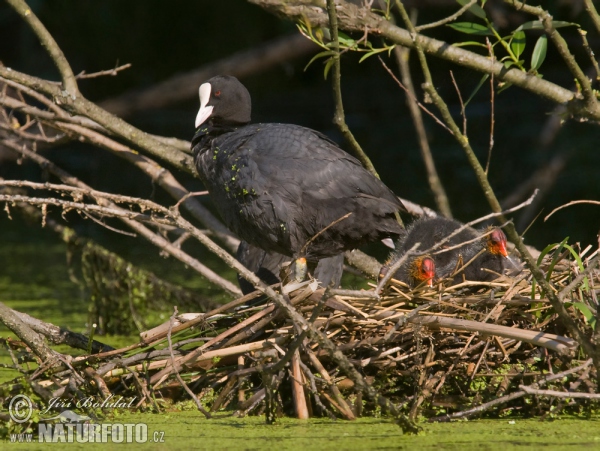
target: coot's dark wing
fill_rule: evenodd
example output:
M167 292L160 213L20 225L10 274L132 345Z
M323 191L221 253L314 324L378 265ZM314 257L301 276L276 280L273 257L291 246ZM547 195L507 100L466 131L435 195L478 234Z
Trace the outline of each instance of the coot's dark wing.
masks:
M312 130L289 124L253 124L212 139L211 148L198 154L197 165L227 225L247 241L258 246L288 255L300 252L307 240L347 213L352 213L350 217L333 226L317 238L308 249L307 256L316 259L332 256L370 241L398 235L403 231L393 214L403 207L396 196L380 181L365 170L358 161Z

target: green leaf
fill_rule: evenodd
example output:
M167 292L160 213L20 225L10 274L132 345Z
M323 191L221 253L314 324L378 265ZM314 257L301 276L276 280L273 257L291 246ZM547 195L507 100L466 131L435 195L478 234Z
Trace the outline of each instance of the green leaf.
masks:
M545 247L542 251L538 257L537 262L537 266L540 266L545 256L551 251L555 248L559 246L562 248L568 239L568 236L562 243L556 244L551 244ZM535 295L536 281L534 277L532 280L532 287L531 298L535 300ZM551 269L548 272L548 281L551 274Z
M595 316L587 305L581 302L576 302L572 304L572 305L578 309L582 314L593 329L595 329L595 326L596 320Z
M378 53L384 52L387 50L391 50L383 46L383 48L375 49L367 53L360 58L359 63L362 63L365 59Z
M547 50L547 35L543 35L538 38L536 43L532 54L531 61L531 70L536 71L540 68L545 59Z
M338 38L339 44L343 46L352 48L356 47L356 41L344 33L340 31L338 33Z
M474 4L467 10L476 16L482 19L486 19L486 14L484 10L480 5ZM470 2L470 0L455 0L462 6L463 6Z
M544 28L542 21L537 20L533 21L527 22L518 27L515 32L522 30L539 29L543 30ZM575 26L579 28L579 24L570 22L560 21L552 21L554 28L560 28L570 26Z
M492 36L493 32L487 27L476 23L466 22L456 22L458 23L449 24L448 26L460 32L468 34L479 35L485 35Z
M328 74L328 73L332 66L334 62L334 58L332 57L326 61L324 71L324 78L326 81Z
M578 266L580 271L584 271L585 269L583 263L581 259L577 253L570 245L566 244L563 246L568 249L577 263ZM588 279L589 278L585 277L582 284L583 287L586 292L589 291Z
M473 91L469 97L466 101L464 105L465 108L476 94L479 90L485 81L489 78L489 74L484 74L482 78L480 80L478 84Z
M518 31L513 34L510 44L511 49L517 58L521 55L525 48L526 42L526 37L524 31Z
M336 55L335 54L335 52L330 50L326 50L317 54L310 60L306 66L305 65L304 71L306 71L311 64L316 60L323 57Z

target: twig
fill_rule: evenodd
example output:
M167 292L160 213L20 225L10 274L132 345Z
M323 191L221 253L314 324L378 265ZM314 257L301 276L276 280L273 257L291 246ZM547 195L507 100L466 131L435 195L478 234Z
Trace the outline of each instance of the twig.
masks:
M553 390L547 390L537 389L527 386L523 385L519 385L519 388L526 393L535 395L540 396L546 396L560 398L571 398L594 399L600 399L600 394L587 393L575 392L561 392Z
M600 205L600 201L588 200L578 200L576 201L572 201L562 205L552 210L544 219L544 221L547 221L553 214L562 209L573 205L580 204L585 204Z
M318 391L316 385L315 378L313 374L307 366L299 359L299 364L302 369L304 373L308 378L310 383L310 388L314 399L316 404L324 414L325 412L329 418L333 420L337 419L333 413L323 404L319 396Z
M202 405L200 401L183 380L180 374L175 368L174 371L176 377L180 384L194 401L196 403L198 410L204 414L207 419L210 419L211 417L210 413L205 410ZM171 334L172 329L170 327L167 333L168 348L170 353L171 363L174 366L175 357L173 351L172 345ZM170 325L172 326L174 319L178 313L177 307L175 305L173 314L170 319Z
M410 50L403 47L397 46L393 49L399 66L403 84L396 80L407 91L406 102L413 121L414 126L418 136L421 154L427 173L429 185L433 193L437 208L445 217L452 218L452 214L447 196L436 169L426 133L422 115L419 107L424 108L416 99L416 94L410 71L409 58L410 54ZM380 57L377 57L389 74L391 72ZM392 72L391 76L395 79Z
M491 161L493 146L494 148L494 139L495 117L495 95L494 76L493 72L490 77L490 135L487 160L485 168L485 173L488 174ZM488 38L486 38L486 43L490 57L495 62L495 56L493 52L493 47L490 42Z
M37 36L41 43L48 53L56 66L61 76L66 93L73 99L77 97L79 93L76 80L71 68L64 54L52 36L33 12L30 7L26 4L24 0L6 0L12 7L28 24Z
M327 9L329 17L329 23L331 32L333 57L332 85L335 103L335 111L333 121L338 127L351 147L354 154L361 162L364 167L375 176L380 178L370 159L365 153L346 124L341 91L341 84L340 55L338 33L337 16L335 2L334 0L327 0Z
M416 250L420 247L420 243L416 243L396 261L393 263L384 276L379 282L375 291L376 294L380 294L382 289L384 288L389 281L394 276L396 272L408 259L414 255L418 255L422 253Z
M594 5L593 0L584 0L585 9L588 13L592 20L595 26L598 33L600 33L600 16L597 11Z
M131 63L127 63L120 66L116 66L115 68L107 70L99 71L94 73L86 74L84 70L76 76L76 79L88 79L95 78L103 76L116 76L119 72L130 68L132 65Z
M400 88L404 90L407 95L412 101L418 105L420 109L429 115L434 121L445 129L450 133L452 132L445 123L441 120L439 118L417 99L416 94L401 82L397 78L390 68L386 65L383 59L379 56L377 57L384 68L390 75L394 81L398 84ZM398 47L394 48L397 49Z
M465 137L467 134L467 119L465 109L465 107L460 90L457 84L452 71L450 71L450 74L454 88L457 93L459 101L461 108L461 115L463 119L463 126L462 133Z
M438 21L423 25L419 26L415 26L415 29L420 32L424 30L440 26L455 20L465 13L470 7L477 3L477 0L472 0L463 6L455 13L445 18Z
M589 109L593 109L598 108L598 103L592 88L590 81L580 67L571 53L566 42L553 25L553 18L547 11L540 7L528 5L518 0L504 0L506 3L510 4L517 10L523 11L538 16L542 23L546 32L554 43L556 48L570 71L580 84L585 101Z
M578 27L578 31L582 39L583 46L585 51L589 58L593 68L594 68L596 76L595 75L596 80L600 80L600 67L593 51L588 42L587 37L587 31L586 31Z
M518 391L467 410L455 413L432 418L429 419L430 422L446 422L455 419L469 417L483 412L495 406L503 404L526 395L527 393L523 390ZM592 364L592 359L589 359L583 364L577 367L552 375L550 375L536 383L531 385L530 387L538 387L552 381L561 379L571 374L584 370Z

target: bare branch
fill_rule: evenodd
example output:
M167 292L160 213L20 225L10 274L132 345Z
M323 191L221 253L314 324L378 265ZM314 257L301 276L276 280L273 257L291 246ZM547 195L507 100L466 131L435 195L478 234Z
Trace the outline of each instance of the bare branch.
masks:
M334 0L327 0L327 7L329 18L333 50L333 57L332 86L335 104L335 111L333 121L338 127L351 147L354 154L361 162L364 167L375 176L380 178L370 159L365 153L346 124L341 91L341 82L340 55L338 33L337 16L335 2Z
M595 26L598 33L600 33L600 16L597 11L594 5L593 0L584 0L585 8L586 10L590 16Z
M75 77L78 79L88 79L95 78L103 76L115 76L121 71L128 69L133 65L129 63L123 65L115 67L116 68L101 71L89 74L86 74L84 70Z
M410 50L403 47L397 46L393 49L399 66L403 83L399 82L380 57L377 57L381 63L397 82L407 93L406 100L419 140L420 149L427 173L429 185L433 193L437 208L445 217L452 218L452 214L449 202L445 191L437 172L427 137L422 115L419 106L424 107L416 98L416 94L410 71L409 58L410 54ZM430 114L429 110L424 110Z
M416 31L421 31L432 28L438 27L451 22L455 20L465 13L470 7L477 3L477 0L472 0L463 6L455 13L445 18L438 21L423 25L419 26L415 26Z
M544 219L544 221L546 221L555 213L560 210L573 205L580 204L585 204L600 205L600 201L588 200L579 200L575 201L572 201L562 205L556 208L549 213Z
M77 97L79 93L75 76L64 54L52 36L33 12L30 7L26 4L24 0L6 0L13 8L28 24L37 36L43 46L49 54L60 73L63 83L64 89L71 98Z

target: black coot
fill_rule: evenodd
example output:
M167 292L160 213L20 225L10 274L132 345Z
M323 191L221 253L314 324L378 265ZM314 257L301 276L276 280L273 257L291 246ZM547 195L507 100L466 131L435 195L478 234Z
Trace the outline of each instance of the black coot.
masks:
M200 86L200 108L196 120L196 133L192 141L192 147L198 172L227 226L243 240L270 253L274 252L295 258L304 257L311 262L334 256L368 242L388 238L397 238L404 231L396 219L396 213L404 207L393 192L361 166L360 162L345 152L321 133L296 125L271 123L250 125L251 101L247 90L236 78L228 76L216 76ZM349 217L330 225L349 213Z

